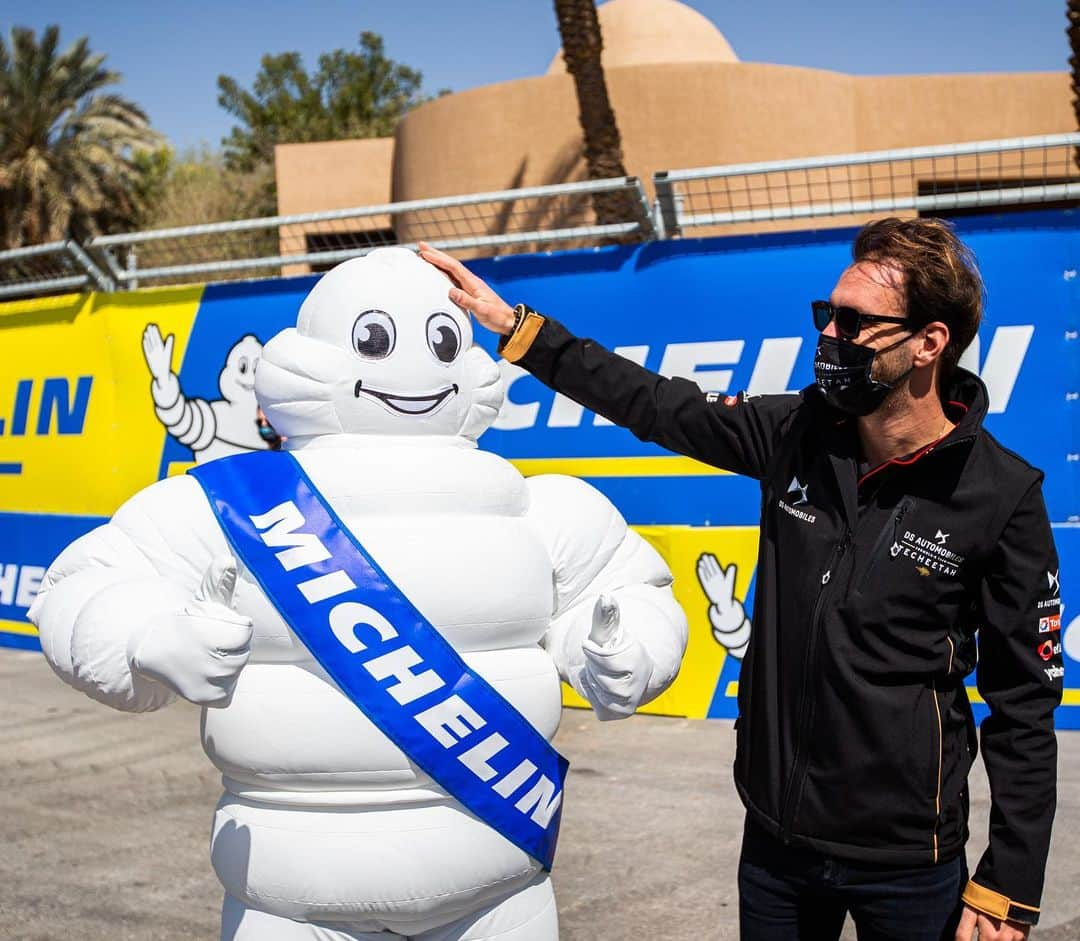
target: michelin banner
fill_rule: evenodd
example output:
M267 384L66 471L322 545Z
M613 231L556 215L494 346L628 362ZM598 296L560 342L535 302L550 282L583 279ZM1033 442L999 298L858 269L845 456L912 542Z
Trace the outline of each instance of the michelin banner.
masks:
M37 636L25 615L46 568L68 542L104 521L131 494L157 479L223 455L265 446L258 432L252 377L264 342L293 321L314 276L243 283L59 297L0 306L0 645L37 649ZM522 300L664 375L686 375L717 395L794 391L811 382L814 341L809 302L827 295L849 258L852 230L680 241L478 261L471 266L512 302ZM695 717L733 717L741 654L750 633L759 502L757 484L642 443L503 362L508 402L480 445L512 460L524 474L557 472L581 476L608 495L629 521L663 553L676 577L675 590L691 621L690 645L678 682L645 711ZM1065 609L1060 636L1066 663L1066 692L1058 726L1080 728L1080 617L1070 617L1080 571L1080 423L1080 297L1080 233L1070 212L1053 212L966 221L958 227L979 258L989 294L983 330L962 361L985 380L992 400L986 428L1046 473L1045 492L1061 559L1061 570L1047 573L1048 585L1061 587ZM477 338L494 353L494 337Z

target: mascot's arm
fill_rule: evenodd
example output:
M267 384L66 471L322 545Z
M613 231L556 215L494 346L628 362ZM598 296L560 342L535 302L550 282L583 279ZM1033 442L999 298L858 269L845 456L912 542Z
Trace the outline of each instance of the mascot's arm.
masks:
M47 571L28 617L38 626L45 658L65 682L114 708L136 712L159 709L176 697L170 689L132 669L131 657L149 628L188 603L214 553L224 552L224 540L198 485L191 478L170 478L142 491L122 506L110 522L91 531L66 548Z
M671 590L672 576L664 561L649 544L631 529L612 504L600 492L575 478L543 474L529 479L530 501L529 517L542 534L554 567L554 614L543 644L554 660L562 678L593 705L600 719L622 718L663 692L676 677L687 642L687 621Z

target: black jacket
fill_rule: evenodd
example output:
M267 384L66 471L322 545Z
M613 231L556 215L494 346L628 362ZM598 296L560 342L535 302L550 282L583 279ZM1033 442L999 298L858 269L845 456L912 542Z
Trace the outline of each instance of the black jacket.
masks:
M860 473L855 422L824 404L813 386L796 395L706 395L691 380L663 378L568 332L557 322L529 313L503 347L503 354L553 388L647 440L715 466L756 478L761 484L761 530L752 638L740 672L736 785L752 819L780 839L839 857L905 867L939 862L961 853L968 834L968 773L978 746L964 681L978 663L978 690L991 709L980 734L993 795L988 848L964 894L969 904L994 916L1036 922L1056 796L1056 744L1052 715L1062 690L1058 562L1041 490L1042 473L1002 446L981 427L988 396L979 378L958 368L949 394L953 433L912 456Z

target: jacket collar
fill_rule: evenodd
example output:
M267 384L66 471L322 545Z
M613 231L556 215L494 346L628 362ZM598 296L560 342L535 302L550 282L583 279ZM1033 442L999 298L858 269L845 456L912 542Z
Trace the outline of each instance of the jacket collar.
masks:
M966 369L956 367L947 388L945 397L947 416L958 424L950 437L961 438L974 437L981 427L989 409L989 396L985 385L979 377Z
M854 418L827 404L815 384L803 390L804 399L815 411L840 493L842 510L850 526L854 527L857 517L857 478L858 445ZM987 389L979 377L965 369L956 367L946 388L946 414L957 425L946 438L930 450L941 451L951 447L962 442L970 443L977 435L988 410L989 400Z
M957 424L949 439L974 437L981 427L989 408L989 396L985 385L977 375L960 367L955 367L946 389L945 399L947 416ZM836 428L842 435L854 427L854 418L826 403L816 384L811 384L802 390L803 399L812 405L828 429Z

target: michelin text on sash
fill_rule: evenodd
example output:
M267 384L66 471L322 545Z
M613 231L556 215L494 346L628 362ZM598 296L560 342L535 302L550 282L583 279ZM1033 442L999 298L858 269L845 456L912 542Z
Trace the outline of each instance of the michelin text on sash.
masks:
M399 632L382 613L369 605L343 598L358 587L346 571L336 570L300 581L295 586L310 606L341 597L326 616L329 630L344 649L357 657L357 664L377 681L394 680L381 688L448 752L464 741L475 742L457 753L457 759L503 801L509 802L537 775L537 766L525 757L503 776L489 763L498 753L515 748L499 732L481 733L487 720L457 693L451 693L434 704L415 712L410 707L439 690L448 688L448 682L429 666L414 648L400 639ZM262 514L248 516L264 544L271 548L283 547L274 556L286 572L293 572L330 559L332 555L314 533L298 532L307 522L294 501L285 501ZM512 806L542 828L547 828L563 797L555 783L542 773Z

